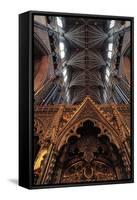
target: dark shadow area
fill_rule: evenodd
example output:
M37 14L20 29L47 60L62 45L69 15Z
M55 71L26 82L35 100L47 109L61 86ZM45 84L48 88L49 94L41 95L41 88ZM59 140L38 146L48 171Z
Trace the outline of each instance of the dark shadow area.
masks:
M18 180L13 178L9 179L7 180L15 185L18 185Z

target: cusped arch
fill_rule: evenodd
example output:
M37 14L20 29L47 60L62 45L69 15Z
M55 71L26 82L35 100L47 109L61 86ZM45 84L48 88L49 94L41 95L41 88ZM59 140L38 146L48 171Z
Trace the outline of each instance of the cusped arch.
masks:
M107 127L104 123L97 120L98 119L89 118L91 117L86 117L81 120L77 121L75 121L68 126L66 130L65 128L63 132L62 130L62 132L59 136L57 143L57 147L58 151L59 151L61 147L65 144L67 144L70 137L75 136L79 138L80 136L81 135L77 134L76 130L81 127L83 127L83 124L84 122L89 120L92 124L93 122L93 126L99 128L101 130L98 136L99 137L103 136L104 135L108 137L110 142L115 145L116 145L116 146L119 150L121 146L121 142L120 139L116 136L116 132L113 136L111 132L112 130Z

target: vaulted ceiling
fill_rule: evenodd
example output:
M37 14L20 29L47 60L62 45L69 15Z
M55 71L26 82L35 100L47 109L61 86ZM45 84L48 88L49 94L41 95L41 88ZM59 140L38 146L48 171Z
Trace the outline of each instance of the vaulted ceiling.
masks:
M49 23L56 33L56 37L54 37L54 43L56 51L59 55L59 58L57 62L58 66L56 71L62 77L63 81L64 93L66 102L75 104L83 100L84 97L88 95L95 101L98 103L103 103L108 102L111 97L111 78L117 69L116 62L120 52L119 47L120 42L122 42L121 37L123 35L123 31L126 29L124 21L118 21L111 19L111 20L91 18L67 17L48 17Z

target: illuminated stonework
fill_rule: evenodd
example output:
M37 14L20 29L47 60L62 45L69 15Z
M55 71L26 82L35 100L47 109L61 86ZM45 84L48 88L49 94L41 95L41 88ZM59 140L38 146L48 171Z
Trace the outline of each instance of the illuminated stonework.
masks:
M129 119L130 115L129 106L121 104L121 105L108 104L100 105L95 103L88 95L80 105L67 105L59 104L61 105L36 106L35 109L35 127L35 133L39 138L40 149L36 158L34 170L35 170L35 184L48 184L71 183L86 182L127 179L131 177L130 156L130 134Z

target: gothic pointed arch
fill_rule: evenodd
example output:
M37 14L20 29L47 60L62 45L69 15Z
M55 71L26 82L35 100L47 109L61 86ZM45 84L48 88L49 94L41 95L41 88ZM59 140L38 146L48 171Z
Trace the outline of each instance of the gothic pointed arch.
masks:
M115 144L111 142L108 136L104 135L99 136L102 130L96 126L91 120L87 119L78 125L76 129L76 134L71 135L68 139L63 145L60 149L54 169L53 173L49 179L49 183L51 182L56 184L59 183L70 183L89 182L109 180L119 180L123 178L128 178L127 172L122 159L119 151Z
M56 144L58 151L64 143L68 140L70 136L75 135L76 135L76 131L75 131L83 122L87 120L91 120L94 124L95 126L97 125L101 130L100 136L101 135L107 135L111 142L115 144L119 149L122 148L122 142L120 139L119 135L118 130L115 123L114 122L114 116L108 113L104 113L104 111L100 109L100 108L88 95L76 111L72 114L63 127L58 127L61 129L59 129L57 145Z

